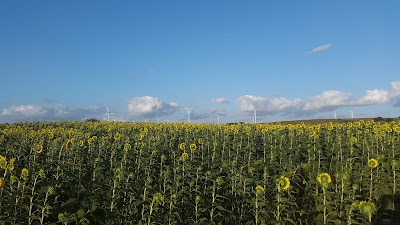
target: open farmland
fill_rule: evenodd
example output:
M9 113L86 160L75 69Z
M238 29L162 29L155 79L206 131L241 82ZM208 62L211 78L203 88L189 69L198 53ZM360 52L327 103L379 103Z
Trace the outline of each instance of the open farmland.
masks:
M299 124L217 125L195 124L88 122L48 122L9 124L0 124L0 224L317 224L376 224L384 219L396 219L396 213L399 209L400 122L382 123L361 120L342 124L327 123L312 125Z

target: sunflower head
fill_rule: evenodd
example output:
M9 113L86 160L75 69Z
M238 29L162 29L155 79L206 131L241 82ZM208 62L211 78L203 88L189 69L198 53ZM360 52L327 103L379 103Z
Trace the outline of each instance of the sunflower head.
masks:
M131 149L131 145L128 143L127 142L124 146L124 151L127 152Z
M8 168L9 171L13 171L14 169L14 164L16 160L16 158L13 158L9 161Z
M192 143L191 145L190 143L190 150L192 153L195 152L195 151L197 148L196 144Z
M322 173L318 175L317 179L318 183L319 183L323 186L325 186L325 187L329 185L330 182L331 184L332 179L331 181L331 176L327 173Z
M256 192L258 195L264 193L264 188L262 186L258 185L258 187L257 185L255 189L256 191Z
M36 154L40 154L43 150L43 145L39 144L35 144L32 148L32 151Z
M185 152L181 155L180 160L182 161L186 161L189 157L188 153Z
M290 187L290 182L289 178L282 176L280 177L276 180L277 184L277 187L279 192L283 190L284 191L288 190Z
M368 163L368 167L373 168L379 167L378 166L379 164L377 159L373 158L371 158L369 159L367 165Z
M374 203L365 201L361 201L358 206L359 209L361 213L365 215L370 216L376 211L376 207Z
M1 155L0 156L0 169L6 169L7 167L7 161L5 157Z
M5 182L3 178L0 178L0 191L4 188L5 184Z
M23 168L21 171L21 178L25 181L27 181L29 173L28 169L27 168Z
M179 149L183 151L186 149L186 143L182 142L184 143L180 143L179 145Z

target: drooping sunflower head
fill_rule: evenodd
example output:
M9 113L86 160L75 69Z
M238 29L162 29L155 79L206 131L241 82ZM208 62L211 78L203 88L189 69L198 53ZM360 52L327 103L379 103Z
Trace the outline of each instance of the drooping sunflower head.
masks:
M196 144L192 143L191 145L190 143L190 150L192 153L195 152L195 151L197 148Z
M5 184L5 182L3 178L0 178L0 191L4 188Z
M317 179L318 183L319 183L324 186L327 186L330 182L331 184L332 179L331 181L331 176L327 173L322 173L318 175Z
M43 150L43 145L39 144L35 144L32 148L33 153L38 154L40 154Z
M181 155L180 160L182 161L186 161L189 157L188 153L185 152Z
M368 161L368 167L373 168L379 167L378 166L379 164L377 159L373 158L370 158Z
M374 203L365 201L361 201L358 206L361 213L365 215L370 216L376 211L376 207Z
M186 149L186 143L182 142L184 143L180 143L179 145L179 149L183 151Z
M114 139L116 141L120 141L121 139L121 135L118 131L116 134L115 132Z
M257 185L255 189L257 194L261 194L264 193L264 188L262 186L258 185L258 187Z
M131 145L129 143L125 143L124 147L124 151L127 152L131 149Z
M28 169L27 168L23 168L21 171L21 178L25 181L27 181L29 173Z
M13 158L9 161L8 168L9 171L13 171L14 169L14 164L16 160L16 158Z
M290 187L290 182L289 178L288 178L284 176L280 176L276 181L277 183L277 187L279 192L283 190L284 191L288 190Z
M1 155L0 156L0 169L6 169L7 165L7 161L5 157Z

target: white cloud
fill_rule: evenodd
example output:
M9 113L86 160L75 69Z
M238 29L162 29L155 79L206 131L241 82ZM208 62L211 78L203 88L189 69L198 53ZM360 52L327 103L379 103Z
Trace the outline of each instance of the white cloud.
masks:
M258 96L249 95L245 95L237 98L236 102L240 105L240 110L244 112L252 112L253 109L258 108L259 112L264 113L262 112L269 113L275 113L285 111L292 111L296 109L301 104L301 100L297 99L289 100L285 98L276 98L270 99Z
M326 44L313 48L311 51L306 52L309 54L311 54L323 52L329 50L332 46L332 44L330 43Z
M392 88L390 91L377 89L371 90L367 90L365 95L357 99L353 98L351 93L346 93L335 90L330 90L324 91L319 95L314 96L302 99L288 99L280 97L278 98L266 98L258 96L248 95L244 95L237 98L236 102L239 104L241 112L252 112L252 108L258 108L258 115L277 114L277 113L284 114L300 115L303 114L314 114L320 112L324 112L340 108L341 107L349 107L371 105L385 104L395 100L396 102L393 106L400 106L400 82L396 81L391 83Z
M128 111L131 115L135 115L147 117L151 116L160 115L167 115L175 113L180 107L177 103L173 102L169 103L166 103L157 98L150 96L144 96L142 97L135 97L129 100L128 103Z
M390 102L390 94L388 91L384 90L381 90L375 89L373 90L367 90L367 94L360 98L357 102L360 105L383 104Z
M345 106L351 104L352 98L351 94L345 93L339 91L331 90L327 90L329 91L324 91L320 94L322 95L314 96L304 100L301 108L305 111L313 111L318 110L322 111L325 109L329 109L336 108L341 106Z
M220 97L218 98L212 99L211 101L216 104L221 104L228 103L230 102L226 99L222 97Z
M352 99L351 95L343 92L335 91L330 90L322 92L321 95L313 96L309 98L303 99L296 98L292 100L280 97L271 99L258 96L247 95L241 96L236 100L239 105L242 112L252 112L253 108L258 108L258 114L261 115L281 113L286 114L297 114L314 113L318 111L326 111L340 107L349 105L352 103Z
M391 85L392 89L390 93L390 97L393 98L400 98L400 81L393 81L395 82L391 82Z
M20 105L18 106L12 106L8 108L4 109L1 115L7 117L26 118L33 118L45 115L49 112L45 109L39 106L33 105Z

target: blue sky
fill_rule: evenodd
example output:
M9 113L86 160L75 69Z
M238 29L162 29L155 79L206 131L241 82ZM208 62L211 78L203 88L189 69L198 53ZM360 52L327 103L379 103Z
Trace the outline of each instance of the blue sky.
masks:
M253 108L257 108L257 122L319 118L333 118L333 111L340 118L350 118L350 110L354 111L354 117L400 117L400 21L398 16L400 1L395 0L379 1L342 0L336 1L266 1L213 0L151 1L24 1L6 0L0 2L0 123L25 121L105 119L106 105L112 113L110 120L155 122L159 116L161 122L187 122L187 110L183 107L191 107L191 123L216 123L218 113L221 123L240 121L252 122Z

